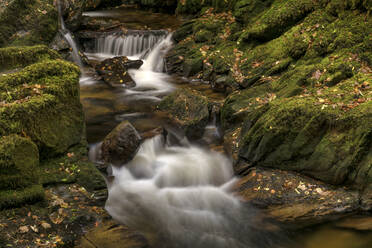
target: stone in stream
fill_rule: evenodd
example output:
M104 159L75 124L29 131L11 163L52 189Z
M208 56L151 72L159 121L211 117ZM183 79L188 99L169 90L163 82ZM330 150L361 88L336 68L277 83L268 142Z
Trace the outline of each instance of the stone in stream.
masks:
M141 141L141 137L133 126L127 121L124 121L118 125L111 133L107 135L103 141L101 148L101 155L104 162L119 166L128 162L134 157L140 145Z
M202 137L205 128L208 123L209 117L209 104L207 98L201 95L197 92L184 89L181 89L176 91L162 100L158 106L158 110L167 113L185 133L186 137L192 139L198 139Z
M102 76L103 80L112 86L119 85L134 86L134 83L128 73L128 69L137 69L141 67L144 61L138 60L129 60L127 57L123 56L121 57L116 57L104 60L99 64L96 67L97 72Z

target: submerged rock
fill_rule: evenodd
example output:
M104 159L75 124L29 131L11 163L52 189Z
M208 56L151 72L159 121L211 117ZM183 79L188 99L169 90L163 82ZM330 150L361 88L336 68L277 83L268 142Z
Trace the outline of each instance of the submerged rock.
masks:
M128 162L135 156L138 149L141 141L141 137L136 130L128 121L124 121L115 128L111 133L107 135L103 141L101 148L102 153L101 154L102 159L104 162L113 164L118 166L124 164Z
M184 89L181 89L176 91L162 100L158 106L158 110L165 112L169 115L171 119L175 121L184 132L187 137L194 140L202 137L205 128L208 123L209 117L209 106L207 98L201 95L197 92Z
M118 85L134 86L134 83L131 77L129 76L128 71L130 69L138 69L142 66L143 62L142 60L129 60L127 57L124 56L120 57L116 57L104 60L99 64L96 67L97 72L100 74L105 82L113 86Z

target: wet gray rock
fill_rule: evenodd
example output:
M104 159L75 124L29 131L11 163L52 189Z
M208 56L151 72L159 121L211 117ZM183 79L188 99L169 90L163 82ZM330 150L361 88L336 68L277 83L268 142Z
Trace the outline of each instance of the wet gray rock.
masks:
M107 135L103 141L101 148L101 155L102 159L105 163L109 163L118 166L122 165L130 161L135 155L140 145L141 141L141 137L136 130L128 121L124 121L117 126L111 133Z
M170 118L183 130L187 138L194 140L201 138L204 132L205 128L208 123L209 117L209 103L207 98L196 91L181 89L176 91L162 100L158 106L158 109L163 112L167 113Z
M58 32L53 40L50 44L49 47L59 52L64 52L69 51L70 47L70 46L64 37L60 32Z
M137 69L141 67L144 61L138 60L129 60L127 57L123 56L121 57L116 57L104 60L96 66L96 70L102 77L105 82L113 86L118 85L134 86L134 83L131 77L129 76L128 71L130 69Z

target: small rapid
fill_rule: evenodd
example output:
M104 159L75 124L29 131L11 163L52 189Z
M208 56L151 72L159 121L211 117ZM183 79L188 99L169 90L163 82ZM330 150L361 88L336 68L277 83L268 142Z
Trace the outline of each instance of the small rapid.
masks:
M233 175L231 161L222 154L191 145L186 141L181 142L183 146L170 145L161 135L145 141L132 161L120 167L112 167L112 175L108 181L109 196L106 202L106 209L113 218L126 225L141 232L153 242L156 247L193 247L197 248L258 247L266 247L271 241L258 238L265 232L257 232L254 227L255 210L241 204L239 199L231 193L236 180Z

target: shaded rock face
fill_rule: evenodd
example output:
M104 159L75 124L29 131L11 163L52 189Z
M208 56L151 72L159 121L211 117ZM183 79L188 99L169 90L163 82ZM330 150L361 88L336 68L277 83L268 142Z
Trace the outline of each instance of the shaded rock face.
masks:
M125 121L120 124L109 134L106 137L103 141L101 148L101 157L104 162L113 164L119 166L128 162L134 157L140 145L141 138L136 129L127 121Z
M175 120L181 129L184 130L186 137L187 137L193 140L201 138L204 132L205 127L208 123L209 117L209 107L208 103L207 98L197 93L199 92L182 89L176 91L162 100L158 106L158 110L167 113L171 118L171 119Z
M349 191L342 188L338 188L332 187L322 182L294 173L277 170L257 168L253 167L249 171L244 177L239 180L236 187L236 192L243 200L262 208L270 215L283 222L296 222L296 224L311 225L340 217L348 213L357 211L360 207L359 200L359 194L354 191Z
M131 77L129 76L128 71L130 69L139 69L142 65L144 61L138 60L130 60L126 57L122 56L123 57L118 57L107 59L102 62L96 66L96 71L102 76L103 80L113 86L120 85L135 86L133 81Z

